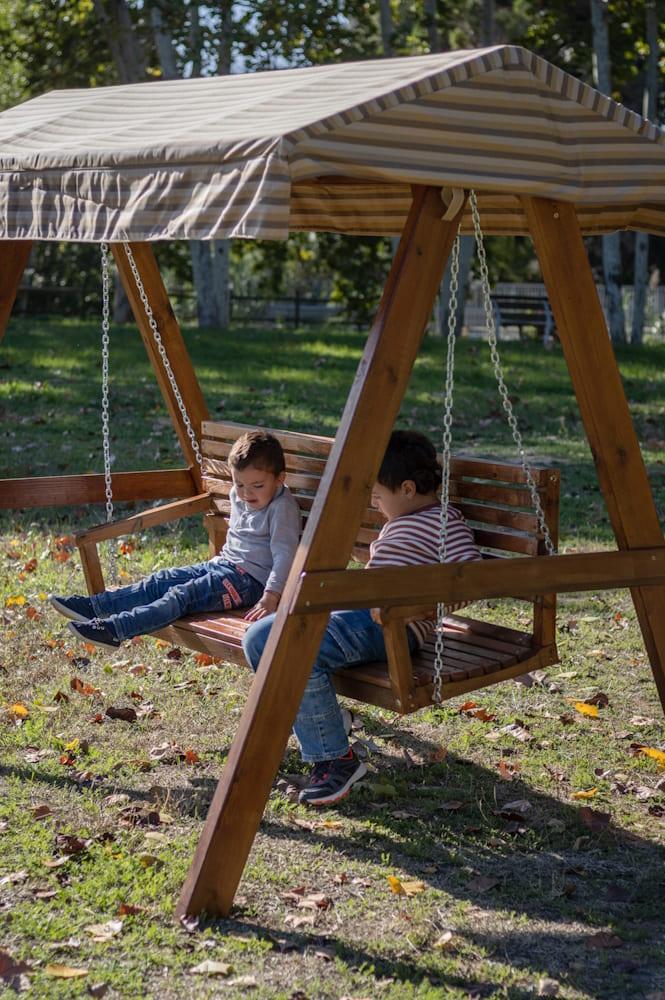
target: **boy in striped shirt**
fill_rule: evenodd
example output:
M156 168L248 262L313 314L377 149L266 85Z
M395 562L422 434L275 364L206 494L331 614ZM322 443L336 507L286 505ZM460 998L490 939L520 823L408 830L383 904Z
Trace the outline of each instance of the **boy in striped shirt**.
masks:
M299 802L311 805L329 805L346 796L354 783L365 775L366 767L349 746L349 728L338 703L331 676L336 671L363 663L387 660L378 608L332 612L294 724L303 759L313 764L309 782L299 793ZM386 523L371 546L367 567L433 564L439 562L440 504L437 493L441 480L441 469L434 446L426 436L414 431L394 431L391 437L372 492L372 505L384 515ZM481 558L471 530L458 510L450 505L448 512L446 540L446 561L466 561ZM248 663L256 670L273 620L271 616L254 623L245 634L243 646ZM411 621L406 628L411 652L419 649L432 627L432 621Z

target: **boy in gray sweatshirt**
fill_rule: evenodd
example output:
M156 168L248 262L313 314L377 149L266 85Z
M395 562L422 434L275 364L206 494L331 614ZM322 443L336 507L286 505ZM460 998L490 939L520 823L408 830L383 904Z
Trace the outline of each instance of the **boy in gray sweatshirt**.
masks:
M256 430L242 435L233 445L228 458L233 484L230 492L231 512L226 541L220 553L208 561L189 566L161 570L134 584L87 597L76 595L68 597L50 596L51 605L70 620L69 628L77 637L100 646L115 648L124 640L162 628L184 615L249 607L246 618L254 622L276 610L298 545L301 525L300 508L285 483L285 459L280 443L271 433Z

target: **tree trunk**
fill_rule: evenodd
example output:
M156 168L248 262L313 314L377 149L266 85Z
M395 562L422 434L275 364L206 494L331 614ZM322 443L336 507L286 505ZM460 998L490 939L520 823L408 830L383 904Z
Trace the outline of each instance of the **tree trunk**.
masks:
M197 313L198 326L203 327L215 327L219 325L219 320L213 285L212 261L209 242L200 240L190 240L189 244L192 267L192 277L196 293Z
M424 9L427 28L430 52L439 52L441 47L436 22L436 0L424 0Z
M494 44L495 34L494 26L495 6L495 0L483 0L482 24L481 31L481 42L483 46L490 46Z
M227 239L218 239L212 243L212 273L213 287L218 317L218 325L224 329L228 328L230 321L230 261L231 241ZM224 0L220 5L221 15L220 34L218 50L218 64L217 71L218 75L229 75L231 68L233 31L232 0Z
M624 344L626 340L625 320L621 292L621 258L620 237L617 232L602 237L603 267L606 295L606 307L610 336L614 344ZM607 4L601 0L590 0L592 28L592 61L593 79L595 87L604 94L611 96L611 72Z
M385 55L389 57L394 54L393 45L394 30L390 0L380 0L379 9L380 27L383 51Z
M146 77L146 59L140 42L136 35L126 0L94 0L94 9L100 25L100 31L108 42L120 82L124 84L143 81ZM126 323L131 321L132 311L126 293L117 274L114 281L112 312L113 323Z
M463 327L465 305L467 294L471 263L473 259L475 248L475 242L473 237L469 235L461 238L460 245L459 268L456 315L455 320L455 336L459 337ZM444 338L448 333L448 325L450 290L451 274L451 262L449 259L439 291L438 304L436 315L436 333Z
M94 8L104 36L108 43L121 83L132 83L144 80L146 76L146 60L139 40L136 35L129 8L125 0L94 0Z
M658 64L659 56L658 33L658 20L655 0L648 0L645 7L646 35L649 51L646 65L642 112L645 117L656 123L658 103ZM643 335L648 277L649 234L645 232L638 232L636 236L634 270L634 293L631 335L631 345L641 346L643 342Z

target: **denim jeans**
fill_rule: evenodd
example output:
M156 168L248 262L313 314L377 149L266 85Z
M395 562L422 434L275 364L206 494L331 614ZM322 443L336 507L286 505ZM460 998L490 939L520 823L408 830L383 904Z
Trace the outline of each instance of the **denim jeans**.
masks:
M303 760L314 763L342 756L348 751L349 744L331 676L335 671L367 662L387 660L382 628L373 621L369 609L332 612L308 681L293 729L300 745ZM250 666L256 671L275 616L270 615L253 623L247 630L243 639L243 650ZM407 630L410 649L414 649L418 644L411 631Z
M216 558L209 561L188 566L165 569L152 574L138 582L127 586L93 595L91 601L97 616L110 622L121 640L158 630L185 615L213 611L219 611L254 605L263 594L264 585L237 566Z

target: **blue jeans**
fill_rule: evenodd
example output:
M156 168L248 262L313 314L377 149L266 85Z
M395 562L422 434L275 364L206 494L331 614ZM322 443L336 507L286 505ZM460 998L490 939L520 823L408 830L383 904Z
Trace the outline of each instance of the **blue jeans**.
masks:
M158 571L136 583L110 591L104 591L90 598L97 617L110 622L121 641L137 635L152 632L166 626L184 615L253 606L263 594L264 586L238 566L216 558L209 561L189 566L171 568Z
M366 662L387 660L382 628L373 621L369 609L332 612L331 613L293 728L300 745L303 760L314 763L342 756L348 751L349 744L331 675L339 670ZM250 666L256 671L275 616L270 615L253 623L247 630L243 639L243 650ZM417 642L411 630L407 630L409 646L412 651L416 648Z

